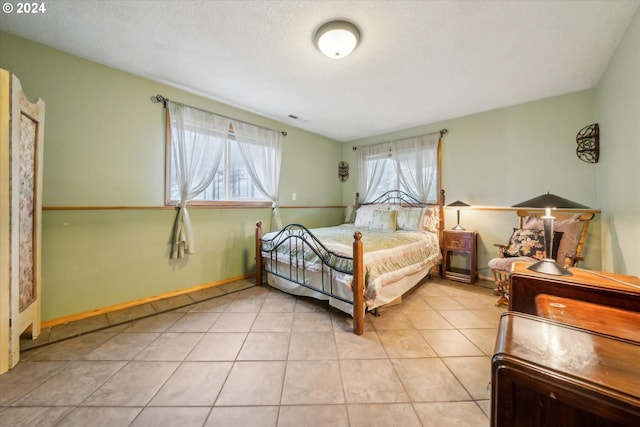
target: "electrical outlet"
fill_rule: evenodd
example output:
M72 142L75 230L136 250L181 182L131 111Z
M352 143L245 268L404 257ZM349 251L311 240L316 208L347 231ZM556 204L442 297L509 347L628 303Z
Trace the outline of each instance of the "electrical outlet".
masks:
M292 193L292 201L295 201L297 197L296 193Z

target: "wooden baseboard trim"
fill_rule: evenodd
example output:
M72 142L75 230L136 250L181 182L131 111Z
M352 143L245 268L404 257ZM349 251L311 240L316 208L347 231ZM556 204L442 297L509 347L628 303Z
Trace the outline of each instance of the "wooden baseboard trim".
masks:
M109 306L102 308L79 313L45 321L41 323L41 329L48 328L108 313L133 307L140 305L174 297L190 293L195 292L249 278L255 277L255 273L235 277L188 288L163 294Z

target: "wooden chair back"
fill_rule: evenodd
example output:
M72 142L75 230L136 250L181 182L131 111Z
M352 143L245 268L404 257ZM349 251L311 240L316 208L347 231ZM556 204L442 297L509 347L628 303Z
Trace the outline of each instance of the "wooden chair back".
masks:
M595 212L582 212L578 211L572 212L555 212L551 213L556 221L571 219L578 215L577 219L581 222L576 245L573 256L568 256L565 263L565 267L576 267L582 259L582 254L584 247L589 223L595 216ZM539 212L522 209L516 211L519 218L519 228L523 228L524 225L527 219L530 215L534 215L538 218L541 218L544 214L544 212Z

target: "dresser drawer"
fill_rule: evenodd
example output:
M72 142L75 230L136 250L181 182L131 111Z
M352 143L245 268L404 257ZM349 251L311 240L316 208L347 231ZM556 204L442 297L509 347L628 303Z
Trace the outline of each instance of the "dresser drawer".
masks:
M444 234L444 244L445 248L450 249L471 250L472 246L472 233L454 232L446 231Z

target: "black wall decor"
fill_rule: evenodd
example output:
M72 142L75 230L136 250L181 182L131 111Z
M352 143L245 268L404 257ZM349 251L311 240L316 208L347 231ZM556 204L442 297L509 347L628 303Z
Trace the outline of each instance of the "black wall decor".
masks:
M343 182L347 181L347 180L349 176L349 165L346 161L341 161L338 166L338 176L340 181Z
M589 163L597 163L599 159L599 125L596 123L585 127L579 131L576 137L577 146L576 153L578 158L583 161Z

